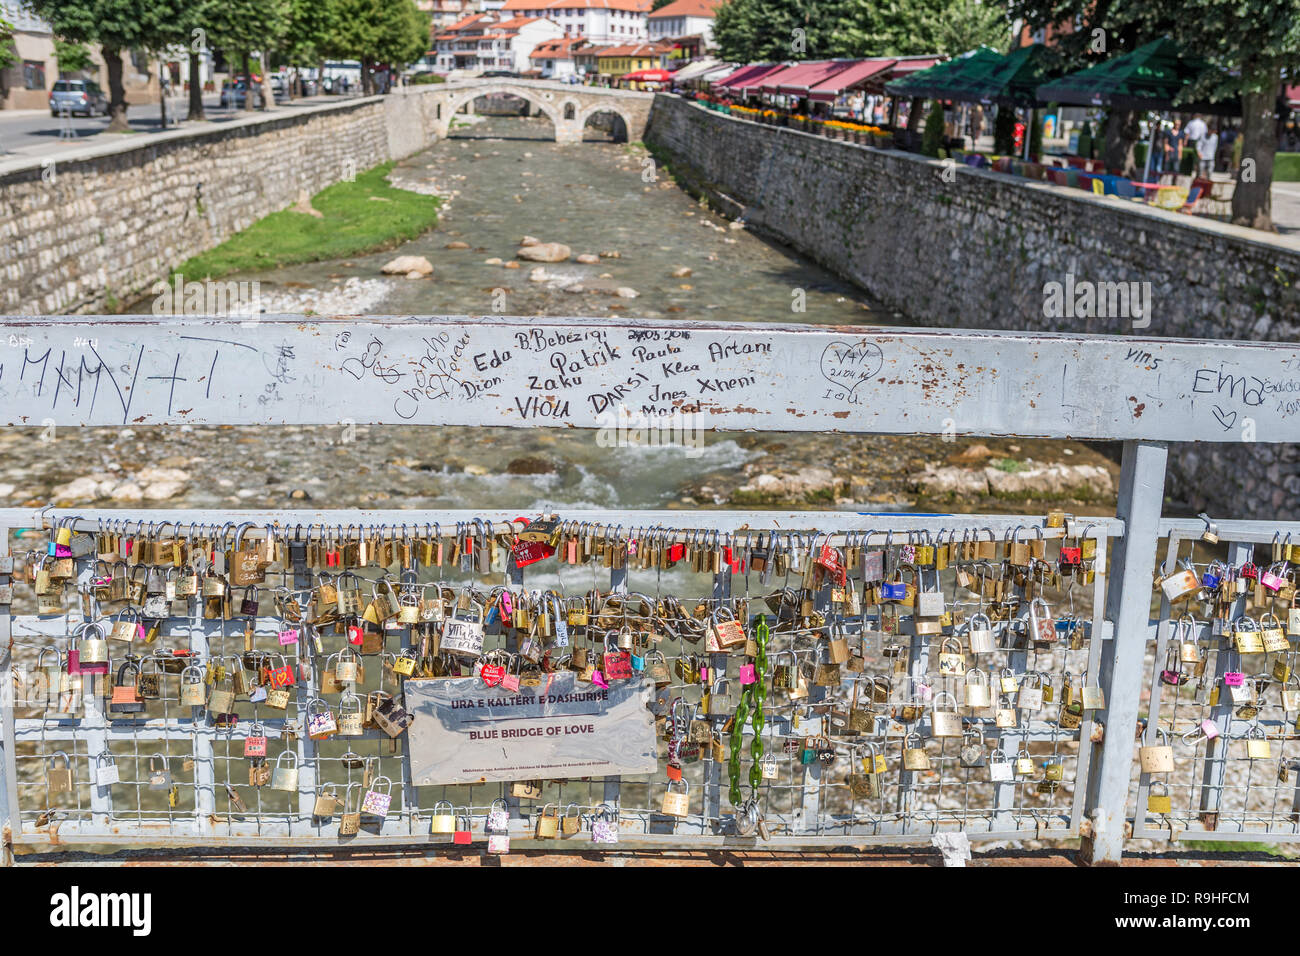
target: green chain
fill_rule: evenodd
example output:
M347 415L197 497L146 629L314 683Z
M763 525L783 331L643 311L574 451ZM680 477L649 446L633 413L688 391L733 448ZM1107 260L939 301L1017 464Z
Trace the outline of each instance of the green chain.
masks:
M751 725L754 731L754 739L751 745L751 765L749 777L751 789L756 790L761 779L761 770L759 764L763 755L761 732L764 722L763 704L765 699L764 675L767 663L766 647L769 631L764 615L760 615L755 628L755 642L758 648L758 653L755 659L755 681L745 687L734 717L729 762L729 798L733 806L740 807L742 802L740 786L740 766L745 719L750 716L751 704L753 708Z
M762 734L765 724L764 704L766 695L765 678L767 667L767 642L769 635L769 629L764 615L760 615L755 630L755 639L758 649L758 653L755 659L755 682L750 685L755 703L752 719L753 739L751 746L751 760L750 777L751 793L756 795L762 778L760 765L764 754L764 747Z

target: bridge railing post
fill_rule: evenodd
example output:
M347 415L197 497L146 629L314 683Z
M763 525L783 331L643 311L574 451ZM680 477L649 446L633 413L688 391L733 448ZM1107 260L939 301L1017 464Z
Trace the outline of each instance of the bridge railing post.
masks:
M1124 534L1113 550L1106 618L1113 626L1112 636L1101 655L1100 680L1106 703L1098 718L1105 730L1089 779L1084 809L1092 828L1082 842L1082 857L1087 863L1116 865L1120 862L1125 838L1126 808L1129 793L1151 602L1151 593L1163 500L1168 447L1165 443L1130 440L1124 443L1116 514L1124 523Z

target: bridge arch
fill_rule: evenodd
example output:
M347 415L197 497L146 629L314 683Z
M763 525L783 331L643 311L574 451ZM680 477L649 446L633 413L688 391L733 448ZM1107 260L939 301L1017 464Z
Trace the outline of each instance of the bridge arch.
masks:
M507 83L483 83L470 88L449 93L439 124L439 136L445 138L450 127L451 120L463 106L481 97L495 93L502 93L524 100L544 113L556 129L558 139L562 123L553 91L532 89Z
M618 116L623 123L628 142L636 140L633 133L634 126L628 113L618 106L612 98L605 102L596 102L580 112L576 121L579 132L579 138L581 138L587 122L593 115L603 112L609 112Z

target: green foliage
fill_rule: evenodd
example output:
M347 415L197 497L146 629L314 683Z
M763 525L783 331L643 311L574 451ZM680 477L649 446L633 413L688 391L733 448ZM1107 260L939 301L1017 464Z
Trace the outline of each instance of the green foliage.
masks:
M1192 175L1197 171L1198 165L1198 156L1195 148L1184 148L1180 157L1179 172L1182 175Z
M301 65L314 65L325 58L332 36L338 29L338 0L289 0L284 45L284 52L289 61Z
M1090 121L1085 121L1079 135L1077 150L1077 155L1089 159L1093 158L1093 133Z
M1300 181L1300 153L1278 153L1275 158L1274 177L1275 181L1295 182Z
M230 58L243 54L253 49L264 50L269 47L278 48L289 30L289 0L223 0L210 4L206 11L205 26L210 44L219 48Z
M92 61L89 49L82 42L68 41L56 36L54 40L54 51L60 73L76 73L88 71L92 68Z
M0 16L0 71L17 63L17 55L13 40L13 25Z
M435 73L418 74L412 78L411 82L416 85L420 85L441 83L445 82L445 78Z
M672 0L654 0L651 8L651 12L658 10L674 1Z
M191 259L175 270L190 279L215 278L234 272L270 269L293 263L310 262L377 251L414 238L436 225L439 199L391 187L385 179L393 164L389 161L357 175L355 182L341 182L320 192L312 200L313 207L323 214L321 218L290 210L273 213L211 250Z
M890 0L884 3L869 3L865 0L843 0L837 11L838 20L832 54L842 56L947 54L958 55L984 44L1004 52L1010 42L1010 22L1006 16L1005 7L995 2L985 4L977 0Z
M922 140L921 150L924 155L938 158L944 137L944 109L941 101L934 100L926 120Z

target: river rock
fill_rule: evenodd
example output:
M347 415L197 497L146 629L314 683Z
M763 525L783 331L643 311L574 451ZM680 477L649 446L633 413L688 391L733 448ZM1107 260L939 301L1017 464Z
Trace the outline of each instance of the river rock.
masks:
M551 277L546 272L543 267L539 266L530 270L529 281L536 282L543 282L548 281Z
M511 260L513 261L507 261L503 263L503 267L507 269L518 269L521 267L519 262Z
M760 474L738 489L741 492L779 498L798 498L813 495L822 495L837 491L841 482L831 470L822 467L810 466L801 469L796 473L773 474L769 473Z
M728 228L732 230L741 230L745 228L745 223L738 221L730 221Z
M429 275L433 273L433 267L427 258L420 256L412 256L408 255L395 258L383 266L381 272L387 275L408 275L413 272L418 276Z
M483 264L492 265L502 265L502 259L498 257L492 257L485 260Z
M968 447L958 454L952 457L951 461L962 462L971 462L982 461L993 456L994 453L984 443L977 443Z
M453 241L446 244L445 248L449 250L460 250L469 249L470 245L466 242L462 241Z
M507 465L505 470L507 474L518 475L550 474L559 470L554 462L541 456L523 456L512 460Z
M163 500L175 497L186 489L186 485L180 481L156 481L144 487L143 492L143 498L147 500Z
M520 241L520 246L530 246L539 244L540 240L533 236L525 235Z
M93 501L100 497L100 482L90 476L82 476L52 489L51 496L56 503L60 501Z
M677 278L682 278L689 277L693 274L693 270L689 267L681 266L672 271L671 276Z
M618 287L615 293L619 298L636 298L639 294L636 290L629 287Z
M561 243L536 243L520 247L516 254L516 258L532 261L553 263L566 261L570 256L571 252L570 247Z
M600 260L598 255L587 253L577 255L576 262L584 264L598 264Z
M1016 471L1007 471L990 467L983 469L991 493L995 495L1059 496L1108 496L1113 494L1113 484L1109 471L1101 466L1085 464L1071 465L1058 463L1045 465L1035 465Z
M909 476L908 483L909 487L930 495L942 495L947 494L983 496L989 493L989 484L984 472L953 466L938 466L932 464L927 464L924 472Z
M621 258L620 252L616 250L607 250L599 253L600 258L612 258L614 259Z
M119 485L110 492L109 497L115 501L141 501L144 497L144 491L138 484L133 481L128 481Z
M410 279L419 279L423 277L423 274L418 270L413 270L406 273L405 278Z

